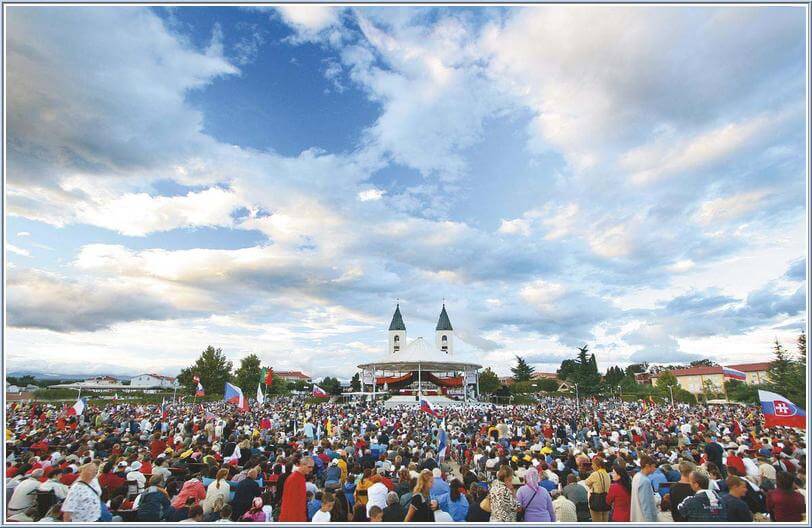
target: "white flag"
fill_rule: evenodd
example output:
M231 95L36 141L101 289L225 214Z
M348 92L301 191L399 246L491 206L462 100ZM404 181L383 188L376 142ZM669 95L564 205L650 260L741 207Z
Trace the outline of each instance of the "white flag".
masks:
M256 399L259 405L265 404L264 403L264 396L261 389L261 383L259 383L257 389L257 394Z

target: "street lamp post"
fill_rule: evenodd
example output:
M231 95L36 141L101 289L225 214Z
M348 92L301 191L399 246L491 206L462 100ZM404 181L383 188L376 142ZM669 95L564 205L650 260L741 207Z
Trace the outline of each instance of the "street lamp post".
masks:
M671 397L671 405L673 408L674 404L673 387L674 386L668 385Z
M576 395L576 400L577 412L579 416L579 420L580 418L580 407L579 394L578 385L579 384L575 383Z

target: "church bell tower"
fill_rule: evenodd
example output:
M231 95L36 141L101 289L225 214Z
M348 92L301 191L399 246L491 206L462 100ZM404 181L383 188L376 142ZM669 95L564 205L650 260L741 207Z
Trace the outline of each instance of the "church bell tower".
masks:
M389 327L389 350L390 354L398 353L404 349L406 345L406 328L402 318L398 303Z
M453 329L446 311L445 305L444 303L437 323L435 335L436 346L440 351L450 355L453 353Z

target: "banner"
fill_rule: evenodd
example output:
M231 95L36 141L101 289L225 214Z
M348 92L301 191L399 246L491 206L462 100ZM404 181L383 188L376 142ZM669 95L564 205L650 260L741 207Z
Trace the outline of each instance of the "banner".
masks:
M465 384L468 385L476 385L477 381L477 372L467 372L465 378Z

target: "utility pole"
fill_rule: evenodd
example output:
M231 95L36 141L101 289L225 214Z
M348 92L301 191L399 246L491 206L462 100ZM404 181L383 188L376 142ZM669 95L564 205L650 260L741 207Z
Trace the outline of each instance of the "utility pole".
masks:
M576 401L577 411L579 418L579 422L580 420L580 407L579 394L578 385L579 384L575 383L576 395Z
M674 404L673 387L674 386L669 385L668 387L670 392L671 398L671 405L673 408Z

